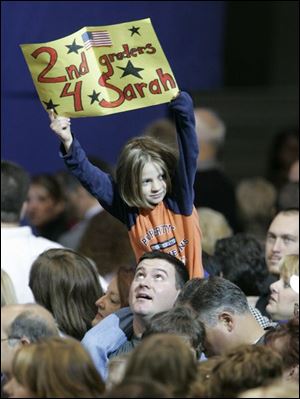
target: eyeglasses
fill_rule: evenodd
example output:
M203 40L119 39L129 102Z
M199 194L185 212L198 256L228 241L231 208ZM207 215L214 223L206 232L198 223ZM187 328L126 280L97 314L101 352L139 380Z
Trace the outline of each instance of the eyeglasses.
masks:
M11 336L6 338L1 338L1 342L10 340L15 339L16 340L20 340L21 338L22 337L15 336Z

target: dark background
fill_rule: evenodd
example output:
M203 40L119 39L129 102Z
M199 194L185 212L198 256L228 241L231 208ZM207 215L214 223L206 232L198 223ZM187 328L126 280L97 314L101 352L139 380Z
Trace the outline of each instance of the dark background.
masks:
M155 30L180 88L187 90L193 95L196 105L209 106L215 109L227 124L227 136L223 161L228 174L236 181L245 176L252 176L264 173L270 144L274 136L281 128L298 124L298 2L294 1L93 1L1 1L1 27L2 111L1 126L2 158L18 162L33 174L41 172L53 172L64 167L58 155L58 140L50 130L48 117L39 101L28 69L19 46L24 43L38 43L59 39L86 26L99 26L125 22L150 17ZM104 117L72 119L72 128L88 154L98 156L111 163L115 163L120 150L129 137L137 135L153 120L166 115L167 105L161 105Z

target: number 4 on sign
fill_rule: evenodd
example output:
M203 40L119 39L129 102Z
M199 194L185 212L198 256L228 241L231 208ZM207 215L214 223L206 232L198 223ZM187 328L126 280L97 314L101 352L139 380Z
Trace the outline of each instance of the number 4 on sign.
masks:
M61 97L73 96L74 100L74 110L78 112L78 111L82 111L83 109L81 98L81 95L82 81L79 81L75 83L75 87L74 91L69 91L69 89L71 85L71 83L66 83L64 87L60 96Z

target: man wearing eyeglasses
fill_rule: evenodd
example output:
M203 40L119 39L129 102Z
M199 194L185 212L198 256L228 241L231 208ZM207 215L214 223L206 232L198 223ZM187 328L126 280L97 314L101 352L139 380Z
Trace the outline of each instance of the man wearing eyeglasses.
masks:
M17 350L23 345L29 344L45 337L54 336L59 334L55 321L51 313L40 305L34 304L21 304L17 305L7 305L2 307L1 311L1 397L6 397L2 390L5 382L10 379L13 358Z

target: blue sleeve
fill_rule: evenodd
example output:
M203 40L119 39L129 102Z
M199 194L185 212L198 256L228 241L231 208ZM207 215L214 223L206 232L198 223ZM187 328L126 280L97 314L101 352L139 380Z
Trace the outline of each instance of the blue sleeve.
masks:
M126 224L126 205L119 195L117 186L110 175L93 165L88 159L85 152L80 145L79 141L73 136L73 141L68 153L66 153L63 146L60 147L60 154L71 173L77 178L90 194L94 196L104 208L106 210L121 221Z
M119 311L108 316L95 326L86 332L81 342L92 358L96 368L105 382L108 375L108 362L110 354L114 352L123 344L128 340L129 333L132 332L132 314L129 308L123 308Z
M188 215L192 213L194 202L194 191L193 187L194 183L195 175L197 168L197 162L199 150L198 147L198 142L195 130L195 119L194 115L193 102L188 93L181 92L179 96L169 104L170 108L174 112L177 133L177 137L179 152L179 159L174 177L172 181L173 195L175 202L170 206L173 208L177 202L181 214Z

